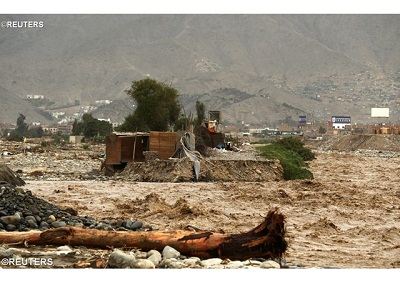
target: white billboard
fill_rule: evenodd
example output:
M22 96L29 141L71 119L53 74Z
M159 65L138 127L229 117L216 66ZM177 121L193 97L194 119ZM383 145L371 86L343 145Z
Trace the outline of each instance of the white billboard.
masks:
M332 116L331 119L332 123L341 124L351 124L351 117L349 116Z
M371 117L374 118L388 118L389 116L389 108L371 108Z

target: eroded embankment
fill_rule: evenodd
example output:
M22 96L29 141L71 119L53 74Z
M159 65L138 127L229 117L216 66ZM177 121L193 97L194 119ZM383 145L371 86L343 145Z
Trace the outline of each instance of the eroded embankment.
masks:
M337 136L333 136L325 135L322 140L315 140L309 139L304 141L307 147L316 150L321 150L326 151L330 150L341 151L369 150L400 152L400 135L358 134L351 134L353 135Z
M229 182L239 181L244 182L273 181L283 180L283 169L279 161L275 160L202 160L200 163L200 172L198 181L203 182L216 182L220 181ZM123 171L117 174L127 180L133 181L154 182L189 182L193 181L195 176L193 166L193 162L187 158L182 159L156 160L153 161L129 163Z

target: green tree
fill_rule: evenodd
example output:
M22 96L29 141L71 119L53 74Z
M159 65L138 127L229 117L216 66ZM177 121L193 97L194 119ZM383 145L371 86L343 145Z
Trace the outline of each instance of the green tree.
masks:
M84 135L86 139L87 138L92 138L101 136L103 137L108 135L112 133L112 126L109 122L105 121L101 121L93 117L91 113L87 113L82 116L82 120L83 121L79 122L76 120L74 122L72 132L73 135Z
M174 131L188 131L190 125L193 125L193 118L191 113L190 113L189 117L186 116L182 114L180 118L175 122L174 127Z
M194 131L195 137L195 146L196 150L200 152L203 156L207 156L208 155L207 150L207 144L211 144L211 138L208 130L203 123L206 118L206 108L203 102L196 101L196 105L195 105L197 117L195 123Z
M37 126L35 127L30 127L27 132L26 135L27 137L34 138L39 138L43 136L44 132L42 127L41 126Z
M60 133L62 132L58 132L54 134L53 133L51 137L54 144L59 145L65 145L67 143L69 136L65 134Z
M84 123L80 122L79 123L77 119L76 118L73 124L72 131L72 135L76 136L83 135L84 127Z
M204 103L202 103L198 101L196 101L196 106L195 104L196 109L197 117L196 125L199 126L202 124L203 120L205 120L205 111L206 111Z
M27 131L28 131L28 127L27 123L25 123L26 116L22 114L19 114L19 117L17 119L17 124L16 133L23 136L26 135Z
M178 94L177 90L163 83L158 82L153 79L148 78L141 80L132 82L131 88L125 92L132 97L137 104L135 111L130 116L126 117L124 123L117 129L123 131L168 131L176 122L180 116L180 111L181 107L178 98Z
M19 116L17 119L17 127L12 131L10 133L7 137L7 140L18 141L23 141L25 136L26 138L28 134L28 127L27 123L25 123L26 116L22 114L19 114Z

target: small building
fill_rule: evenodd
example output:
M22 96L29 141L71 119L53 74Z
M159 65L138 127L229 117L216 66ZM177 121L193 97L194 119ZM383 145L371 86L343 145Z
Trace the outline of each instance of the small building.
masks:
M178 134L175 132L163 132L151 131L149 137L149 151L158 152L159 159L163 159L164 160L169 158L173 155L177 148L177 143L179 142L178 138Z
M44 99L44 95L35 95L29 94L31 95L27 95L27 99L37 100L42 99Z
M347 126L351 126L351 117L349 116L332 116L331 118L331 122L333 129L343 129Z
M389 134L389 128L385 127L381 127L380 129L380 133L383 134Z
M69 143L76 144L80 144L82 141L84 137L85 136L70 136L69 139Z
M106 154L105 165L125 165L129 162L138 161L145 161L144 151L149 150L149 133L135 132L137 133L115 133L111 135L106 137Z
M293 127L285 123L283 123L279 125L278 130L282 132L282 131L286 132L293 131L294 129Z
M73 124L71 123L69 124L62 124L58 125L58 132L62 132L60 133L65 134L67 135L71 134L73 128Z
M298 119L298 128L300 129L304 129L306 127L307 123L307 119L306 115L300 115Z
M115 133L106 137L106 154L105 165L121 166L123 167L130 162L142 162L146 161L145 151L156 152L159 159L163 159L164 160L169 158L173 155L177 148L178 141L178 134L175 132L162 132L153 131L149 132L123 133Z
M43 130L45 134L56 134L58 131L58 127L51 127L45 126L47 127L42 127Z
M218 123L222 122L221 121L221 112L219 111L209 111L209 120L214 121L214 120Z

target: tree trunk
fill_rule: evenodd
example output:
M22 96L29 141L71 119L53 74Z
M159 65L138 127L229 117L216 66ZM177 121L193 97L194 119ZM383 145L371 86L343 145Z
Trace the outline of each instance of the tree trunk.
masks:
M245 233L237 234L225 234L206 231L198 232L187 231L187 230L135 232L115 231L107 231L92 229L88 229L73 227L64 227L42 231L16 232L0 232L0 243L5 244L48 245L62 245L81 246L103 248L136 248L146 251L153 249L161 251L168 245L176 249L182 254L186 256L196 256L203 259L216 257L224 259L239 260L245 260L251 258L280 258L286 250L287 244L285 237L285 222L284 217L277 208L269 211L266 217L262 223L253 229Z

